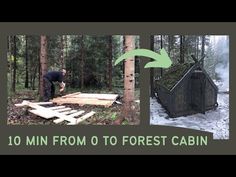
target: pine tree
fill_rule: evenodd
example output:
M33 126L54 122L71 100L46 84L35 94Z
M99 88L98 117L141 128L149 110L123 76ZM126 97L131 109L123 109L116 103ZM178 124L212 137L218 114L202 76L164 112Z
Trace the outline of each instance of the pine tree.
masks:
M43 34L40 38L40 47L41 45L40 50L40 97L43 98L44 94L43 76L47 73L47 37L44 35Z

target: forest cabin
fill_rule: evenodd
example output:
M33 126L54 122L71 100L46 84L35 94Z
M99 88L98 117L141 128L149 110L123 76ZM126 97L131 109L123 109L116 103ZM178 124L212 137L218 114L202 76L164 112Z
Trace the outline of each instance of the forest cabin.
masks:
M203 67L201 65L202 58L199 62L195 60L195 63L189 63L177 64L170 67L160 79L156 81L157 87L155 88L155 92L158 100L167 111L170 117L176 117L189 115L197 113L205 113L205 111L216 108L218 106L217 99L217 95L218 89Z

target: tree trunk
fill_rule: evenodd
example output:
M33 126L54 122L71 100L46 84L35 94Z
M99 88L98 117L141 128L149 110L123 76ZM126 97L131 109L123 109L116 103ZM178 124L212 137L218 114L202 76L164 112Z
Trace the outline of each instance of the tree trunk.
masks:
M134 98L135 82L134 78L135 70L134 72L135 66L135 61L133 57L125 60L125 68L124 87L124 100L123 113L124 117L128 119L130 121L134 121ZM134 42L134 37L132 36L127 35L126 37L125 35L125 51L127 52L133 50L134 48L135 43Z
M172 36L170 35L168 35L168 55L171 56L172 42Z
M198 60L199 56L198 58L199 53L198 55L199 50L198 52L199 48L198 49L199 45L199 36L197 36L197 39L196 44L197 42L196 49L196 57Z
M150 68L150 88L151 92L150 90L151 94L152 99L155 95L154 94L154 68ZM150 44L151 50L154 51L154 35L151 35Z
M9 59L9 69L10 77L9 75L10 79L9 82L12 86L12 80L13 82L12 76L13 78L12 71L12 43L11 36L8 37L9 43L9 49L8 47L9 55L8 53Z
M64 38L65 44L65 57L67 60L68 54L68 39L67 35L63 36L66 38Z
M60 49L61 49L60 53L60 57L61 69L65 68L64 55L64 39L62 34L60 38L61 39L60 44Z
M17 66L16 61L16 57L17 53L16 49L17 51L16 44L16 36L13 37L14 48L14 52L13 56L14 54L13 68L13 73L12 88L12 92L15 93L16 81L16 66L17 68L16 64Z
M184 45L185 37L181 35L180 36L180 58L179 63L184 63Z
M109 50L108 65L108 70L109 84L109 91L113 90L112 89L112 57L113 59L112 52L112 36L109 36L108 39L109 46Z
M25 79L25 88L29 88L29 79L28 64L28 42L27 35L25 35L25 43L26 41L25 50L25 68L26 72Z
M35 81L37 72L39 67L38 66L37 64L34 68L32 78L32 90L35 90Z
M161 34L160 38L161 36L160 46L162 50L163 47L163 36ZM161 77L163 74L163 70L164 69L160 68L161 73Z
M38 89L39 87L38 92L39 96L40 94L40 89L41 85L40 87L41 83L40 85L41 75L41 67L40 62L41 64L40 60L41 56L40 58L40 51L39 49L38 56ZM41 39L40 38L40 40L41 40ZM40 41L40 43L41 43L41 42ZM41 47L40 46L40 48L41 48Z
M40 39L40 97L43 98L44 94L43 76L46 74L47 70L47 39L45 35L42 35Z
M126 51L125 38L125 36L123 36L123 51L121 52L125 53ZM123 62L122 69L123 78L125 78L125 62Z
M201 53L201 57L202 59L205 53L205 35L203 35L202 38L202 46ZM204 68L204 58L202 61L202 65Z
M186 39L184 34L183 36L183 64L185 61L185 56L187 51L185 50L187 49L186 44Z
M82 35L81 38L81 69L80 67L81 71L81 89L85 88L84 87L84 35Z

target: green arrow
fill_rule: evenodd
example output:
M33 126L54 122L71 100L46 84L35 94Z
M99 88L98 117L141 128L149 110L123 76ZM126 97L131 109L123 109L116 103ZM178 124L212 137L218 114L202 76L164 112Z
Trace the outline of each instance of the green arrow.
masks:
M152 61L146 64L144 68L158 68L156 67L163 68L169 68L171 66L172 62L169 57L167 53L163 47L160 51L160 54L157 53L147 49L136 49L129 51L122 55L115 61L115 65L116 65L122 61L126 59L131 57L138 56L146 57L154 59L154 61Z

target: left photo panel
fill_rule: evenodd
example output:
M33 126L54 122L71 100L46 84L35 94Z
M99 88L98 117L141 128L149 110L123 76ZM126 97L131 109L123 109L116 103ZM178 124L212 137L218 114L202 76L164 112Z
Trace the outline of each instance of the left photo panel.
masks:
M7 57L8 67L7 78L8 96L7 111L8 115L7 122L8 125L139 125L140 121L140 89L139 78L140 74L139 57L129 58L115 66L116 59L126 52L139 48L139 36L127 35L106 35L102 36L82 35L15 35L7 37Z

